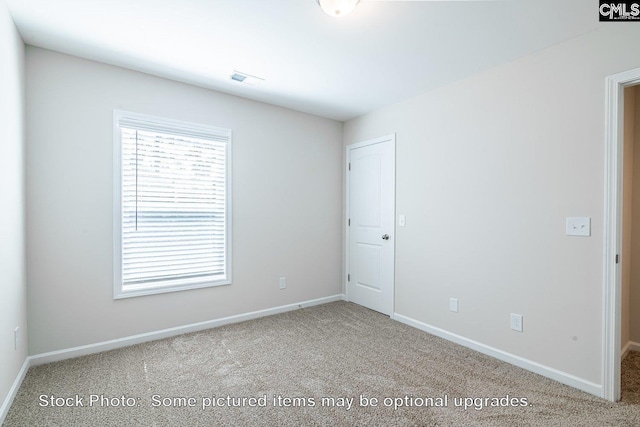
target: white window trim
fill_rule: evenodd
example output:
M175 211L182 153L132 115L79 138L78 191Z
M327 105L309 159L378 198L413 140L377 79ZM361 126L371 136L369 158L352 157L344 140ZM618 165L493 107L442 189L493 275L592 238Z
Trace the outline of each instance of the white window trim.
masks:
M232 149L232 135L231 130L213 127L211 126L118 110L113 110L113 183L114 187L113 192L113 298L118 299L165 293L232 284ZM174 284L135 290L123 290L122 281L122 167L121 137L120 123L129 119L139 123L146 123L155 129L163 129L171 133L193 136L222 135L228 137L225 156L226 178L226 232L225 238L226 276L223 280L194 283L188 279L182 280L176 280Z

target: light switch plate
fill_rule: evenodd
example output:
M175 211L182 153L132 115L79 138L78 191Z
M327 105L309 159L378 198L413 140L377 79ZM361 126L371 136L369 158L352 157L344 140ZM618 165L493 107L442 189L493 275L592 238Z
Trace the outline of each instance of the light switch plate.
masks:
M511 318L510 325L512 330L519 332L523 332L523 316L519 314L517 314L511 313Z
M399 226L401 227L405 227L406 225L406 215L404 214L400 214L399 217Z
M590 229L591 221L590 217L566 217L566 236L590 236Z

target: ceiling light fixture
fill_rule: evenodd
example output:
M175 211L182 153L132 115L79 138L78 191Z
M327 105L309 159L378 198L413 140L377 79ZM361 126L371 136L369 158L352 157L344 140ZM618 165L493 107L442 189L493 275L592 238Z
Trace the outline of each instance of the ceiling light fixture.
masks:
M328 15L334 17L341 17L347 15L353 11L360 0L316 0L324 12Z

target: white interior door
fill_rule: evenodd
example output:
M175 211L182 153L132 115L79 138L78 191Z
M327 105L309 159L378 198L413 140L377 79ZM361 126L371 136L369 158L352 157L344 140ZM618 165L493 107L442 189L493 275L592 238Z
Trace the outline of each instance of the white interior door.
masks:
M347 147L348 173L347 183L348 195L348 217L347 296L348 300L366 307L388 315L393 314L395 239L395 134L353 145Z

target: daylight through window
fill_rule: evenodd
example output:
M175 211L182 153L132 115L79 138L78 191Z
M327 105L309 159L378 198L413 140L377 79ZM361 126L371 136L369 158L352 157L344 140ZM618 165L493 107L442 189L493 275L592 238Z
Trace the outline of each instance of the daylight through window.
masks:
M230 284L230 152L231 136L228 130L117 111L114 116L116 139L116 206L118 210L116 223L116 261L114 294L116 298L226 284Z

